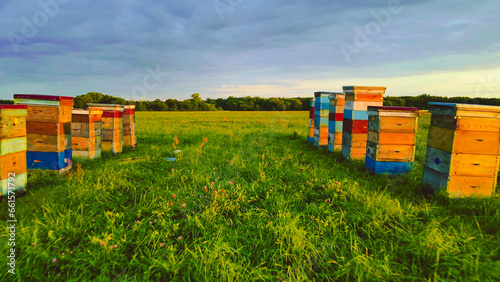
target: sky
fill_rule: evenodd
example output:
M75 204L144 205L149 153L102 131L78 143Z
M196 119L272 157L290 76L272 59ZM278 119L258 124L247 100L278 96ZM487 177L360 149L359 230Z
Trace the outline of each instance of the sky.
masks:
M185 0L181 1L137 0L43 0L33 1L1 0L0 5L0 99L12 99L13 94L41 94L74 96L94 91L131 100L188 99L194 93L199 93L202 99L249 96L272 97L311 97L315 91L342 91L342 85L387 86L386 95L393 96L429 94L443 96L500 97L500 1L496 0L412 0L349 1L297 0Z

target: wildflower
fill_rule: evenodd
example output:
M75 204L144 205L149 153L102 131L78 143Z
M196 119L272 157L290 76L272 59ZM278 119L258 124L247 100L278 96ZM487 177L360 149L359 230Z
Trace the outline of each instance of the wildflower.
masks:
M323 186L322 184L322 188L325 188L324 184Z
M271 225L274 223L270 222L268 223Z
M115 243L114 248L117 248L117 244L116 245Z
M327 198L325 201L326 202L328 202Z
M140 221L136 221L137 224L140 224Z
M232 185L234 183L231 181L229 181L229 184Z
M216 182L211 182L211 185L214 185L215 183Z
M55 258L51 261L54 263L58 260Z
M74 251L70 251L70 254L74 253L72 252Z
M150 221L149 223L151 226L152 222L152 221Z
M176 196L177 195L173 194L173 198L176 198Z
M163 247L164 245L164 243L160 243L160 247Z
M100 245L103 246L105 245L105 242L100 242Z
M109 249L112 250L113 248L113 246L110 246Z
M174 170L172 167L171 171L173 172Z
M220 191L223 193L225 193L225 190L223 189Z
M36 243L32 243L32 246L35 247L36 245Z
M309 181L306 181L306 183L309 183Z
M155 218L154 222L157 223L157 220Z
M207 189L207 186L204 186L204 190L206 193Z
M182 238L182 236L180 236L179 235L178 240L181 240Z
M184 207L186 207L186 204L184 203L181 205Z
M92 222L95 222L95 219L92 219Z
M60 254L64 256L65 254L65 252L63 252Z
M339 185L340 185L340 182L337 181L336 184Z

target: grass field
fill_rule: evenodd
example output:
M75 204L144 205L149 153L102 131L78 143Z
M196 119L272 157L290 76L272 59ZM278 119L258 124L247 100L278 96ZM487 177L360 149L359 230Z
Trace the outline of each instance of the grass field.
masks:
M389 281L496 281L500 280L500 201L498 197L482 200L450 200L443 196L422 192L421 181L429 116L420 119L415 170L401 177L371 176L360 161L345 162L340 154L317 149L307 142L308 112L137 112L138 148L116 156L106 155L95 161L76 160L69 175L59 177L43 172L30 173L28 193L16 199L16 276L7 273L7 202L1 202L1 262L3 269L0 280L67 281L84 281L90 279L121 281L168 280L248 280L263 279L278 280ZM174 155L173 150L182 150L182 154ZM164 160L176 156L176 162Z

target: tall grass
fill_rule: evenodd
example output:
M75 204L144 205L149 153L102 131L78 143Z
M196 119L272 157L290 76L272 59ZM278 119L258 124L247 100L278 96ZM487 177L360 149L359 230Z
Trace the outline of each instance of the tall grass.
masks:
M195 113L139 112L137 116L138 148L116 156L105 154L98 160L75 160L74 168L68 175L59 177L46 172L30 172L28 192L16 200L16 238L17 264L15 277L3 271L0 277L4 280L64 281L99 280L255 280L412 281L492 281L500 279L500 201L497 196L490 199L468 200L450 200L442 195L435 195L422 190L421 183L429 116L420 119L415 170L400 177L370 175L360 161L343 161L341 154L316 149L306 142L308 113L304 112L199 112ZM7 238L7 214L1 212L2 240ZM6 265L9 246L1 241L2 265ZM7 211L5 200L0 208ZM174 163L164 158L178 158Z

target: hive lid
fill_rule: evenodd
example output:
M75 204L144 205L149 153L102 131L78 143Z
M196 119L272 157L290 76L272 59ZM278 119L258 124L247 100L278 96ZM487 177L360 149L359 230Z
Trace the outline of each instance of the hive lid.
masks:
M386 87L380 86L343 86L343 89L344 93L349 94L384 94L386 89Z
M481 117L500 118L500 107L498 106L471 104L450 103L434 102L428 102L429 110L432 114L443 115L465 116L474 117Z
M321 96L322 95L326 95L339 94L343 94L343 92L334 92L320 91L316 91L318 92L314 92L314 96L317 97Z
M1 106L0 104L0 109L27 109L28 106L26 105L12 105L10 104L6 105L2 104Z
M14 94L14 99L21 99L38 100L57 101L69 100L73 101L74 99L73 97L65 96L42 95L38 94Z
M414 107L403 107L385 106L368 106L368 111L418 111L421 109Z

